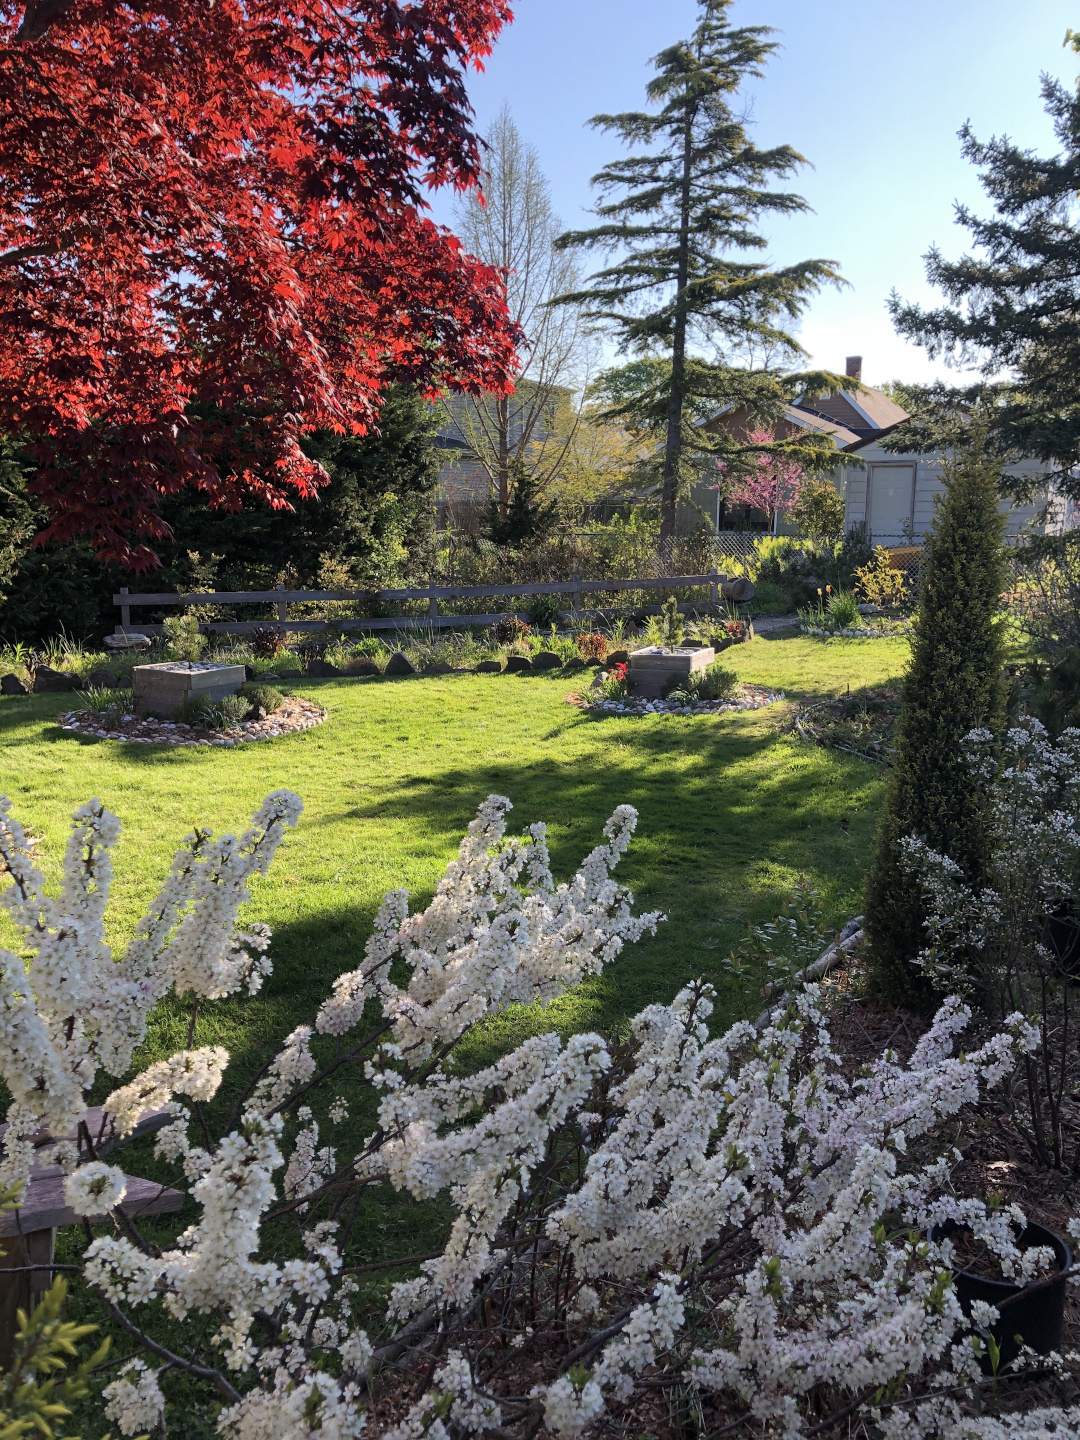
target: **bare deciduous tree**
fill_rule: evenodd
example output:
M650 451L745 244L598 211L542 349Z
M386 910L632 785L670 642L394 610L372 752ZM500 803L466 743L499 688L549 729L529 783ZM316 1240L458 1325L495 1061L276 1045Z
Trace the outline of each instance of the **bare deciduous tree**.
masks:
M581 284L575 258L553 248L562 223L552 208L549 186L534 148L524 142L505 105L486 138L487 160L483 176L483 204L474 194L460 200L456 217L457 230L468 251L505 272L509 313L528 337L514 394L507 396L452 396L445 402L455 428L488 477L492 499L503 516L510 505L514 473L528 472L537 493L542 493L562 467L577 421L576 395L584 384L588 345L577 307L547 308L549 300Z

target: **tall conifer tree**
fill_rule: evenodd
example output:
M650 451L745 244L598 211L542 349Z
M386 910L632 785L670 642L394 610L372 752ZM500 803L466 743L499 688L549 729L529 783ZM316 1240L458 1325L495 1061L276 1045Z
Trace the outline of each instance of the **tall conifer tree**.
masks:
M768 188L770 180L790 176L806 161L789 145L757 149L732 101L747 77L758 77L776 45L767 26L731 27L727 13L732 0L699 0L700 20L692 37L660 52L646 93L655 110L593 117L591 125L617 134L636 153L607 165L592 181L601 193L597 228L563 234L558 243L565 248L585 247L607 253L612 262L589 278L585 289L560 298L583 305L590 319L615 328L622 350L662 361L647 371L651 382L613 414L663 438L661 534L674 533L677 497L703 450L732 455L731 437L708 435L693 423L706 399L728 407L749 406L756 417L766 417L787 393L776 365L790 365L804 353L786 326L799 315L812 294L825 282L840 282L833 261L809 260L777 269L749 256L768 245L758 226L766 216L799 213L809 209L802 196ZM821 469L825 451L805 441L786 444L804 464ZM795 390L844 384L840 377L799 377Z
M1041 92L1061 150L1046 159L999 136L980 142L967 124L960 132L964 156L982 170L981 183L994 205L994 214L983 219L965 205L956 205L956 221L969 230L976 252L948 262L935 246L926 255L927 278L944 292L945 305L927 310L893 296L890 307L897 330L929 351L965 365L980 364L986 379L998 382L999 392L987 439L1000 453L1015 452L1044 460L1060 492L1080 499L1080 307L1080 227L1077 223L1076 197L1080 190L1080 93L1044 76ZM1032 499L1032 478L1003 476L1003 486L1020 500ZM1069 33L1066 41L1080 52L1080 37Z
M959 436L942 466L945 486L922 562L919 604L913 632L911 665L905 678L892 773L879 824L877 852L866 898L866 924L871 946L871 971L879 993L900 1003L929 1008L934 998L925 974L911 962L925 944L925 908L919 881L900 866L897 845L901 838L917 835L958 863L968 883L979 887L985 862L985 840L978 781L962 762L961 741L979 725L998 733L1004 724L1007 696L999 618L1005 578L1002 519L997 505L1002 462L987 454L985 429L977 427L978 415L960 418L967 423L939 427L940 433Z

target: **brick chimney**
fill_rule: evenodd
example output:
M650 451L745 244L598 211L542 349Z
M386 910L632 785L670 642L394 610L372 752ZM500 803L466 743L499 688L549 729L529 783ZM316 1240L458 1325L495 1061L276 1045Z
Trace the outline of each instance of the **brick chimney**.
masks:
M845 370L846 376L858 382L861 382L862 367L862 356L848 356L846 359L846 366Z

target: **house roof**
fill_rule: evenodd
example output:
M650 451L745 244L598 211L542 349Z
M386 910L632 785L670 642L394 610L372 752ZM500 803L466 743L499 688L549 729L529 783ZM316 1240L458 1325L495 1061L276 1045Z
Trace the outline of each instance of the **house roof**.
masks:
M880 390L859 385L855 388L825 397L795 401L784 406L784 420L788 425L830 436L839 451L853 451L888 434L909 417L907 412ZM721 426L737 433L750 428L747 409L728 406L703 423L706 428Z
M785 405L784 417L787 422L800 428L807 429L830 435L839 449L847 449L860 442L859 434L836 420L827 416L794 404Z
M837 443L840 448L852 450L869 441L875 440L894 429L908 418L908 413L880 390L861 386L857 389L798 403L790 409L802 414L834 422L852 438L842 441L837 433Z

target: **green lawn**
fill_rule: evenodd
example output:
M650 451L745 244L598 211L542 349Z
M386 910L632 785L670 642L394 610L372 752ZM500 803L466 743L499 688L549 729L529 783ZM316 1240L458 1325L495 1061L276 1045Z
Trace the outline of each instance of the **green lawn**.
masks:
M671 917L656 937L627 952L617 966L554 1008L555 1023L564 1028L614 1024L651 1001L668 999L691 975L706 974L722 991L721 1016L739 1009L719 963L746 920L770 917L795 876L806 874L822 889L829 920L840 923L857 909L882 784L876 768L836 753L811 748L783 730L788 706L720 717L591 718L564 704L567 679L540 675L308 681L300 688L331 711L325 726L277 742L235 750L170 750L72 738L52 723L68 702L61 695L0 700L0 787L12 797L16 814L43 837L43 864L55 881L69 814L94 794L118 814L125 830L116 855L111 940L123 942L162 877L181 836L196 823L222 830L242 827L267 791L285 785L302 795L306 812L266 878L255 883L251 913L273 926L274 977L259 999L222 1007L199 1028L202 1042L221 1037L244 1068L267 1041L310 1013L340 970L354 966L385 891L404 884L423 905L483 795L495 790L511 797L517 822L548 821L556 876L566 876L592 845L614 806L629 801L641 812L638 833L622 872L642 907L660 907ZM789 697L822 696L898 675L906 661L906 642L763 637L724 656L747 679L782 688ZM163 1015L149 1043L154 1053L178 1043L175 1025ZM501 1023L500 1030L520 1033L540 1019L523 1013Z

